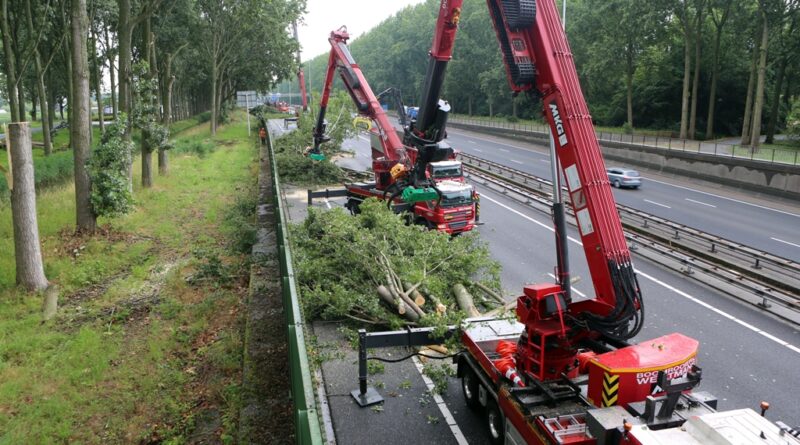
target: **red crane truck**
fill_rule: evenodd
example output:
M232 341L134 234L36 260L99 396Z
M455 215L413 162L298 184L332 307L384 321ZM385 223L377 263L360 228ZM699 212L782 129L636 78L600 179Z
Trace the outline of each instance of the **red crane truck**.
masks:
M335 72L339 73L345 87L355 104L358 114L371 120L370 137L374 181L345 184L346 207L357 214L360 202L371 197L384 200L397 212L407 212L410 221L419 224L454 235L472 230L475 225L477 196L472 186L463 181L463 174L458 179L441 172L454 170L440 162L454 159L454 151L445 144L429 144L422 148L404 145L389 120L347 47L348 34L345 27L330 33L331 49L319 111L313 135L314 145L307 150L310 157L317 160L325 159L320 146L329 139L325 134L326 127L325 116ZM338 196L335 192L328 192L325 196Z
M799 432L764 419L765 404L760 415L749 409L717 412L715 398L708 393L692 391L703 375L697 364L698 341L677 333L633 344L628 343L642 328L644 305L598 144L567 41L553 0L487 0L512 91L538 95L553 136L555 156L566 181L594 288L594 298L572 299L566 257L566 235L562 207L555 203L557 282L525 286L516 303L516 320L474 317L447 334L458 335L465 349L454 357L467 406L484 411L490 441L495 444L653 445L658 444L773 444L800 445ZM395 332L360 333L359 388L351 393L362 407L382 400L378 392L366 386L367 349L373 347L422 345L440 342L431 329L421 328ZM440 15L460 11L461 0L442 0Z

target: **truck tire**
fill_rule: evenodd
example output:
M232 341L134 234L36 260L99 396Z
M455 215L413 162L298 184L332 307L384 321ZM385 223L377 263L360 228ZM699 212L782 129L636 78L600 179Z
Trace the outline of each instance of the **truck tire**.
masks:
M505 445L505 419L495 400L491 399L487 402L486 411L486 422L488 430L490 442L493 445Z
M464 371L461 380L462 386L462 390L466 404L471 410L477 410L480 408L479 393L479 389L480 383L475 373L469 365L464 364Z

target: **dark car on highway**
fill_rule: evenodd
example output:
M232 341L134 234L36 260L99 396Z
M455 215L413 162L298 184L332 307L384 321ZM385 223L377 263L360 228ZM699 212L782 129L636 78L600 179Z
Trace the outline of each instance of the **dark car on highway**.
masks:
M638 171L634 170L617 167L606 168L610 183L613 187L620 188L631 188L635 189L640 187L642 184L642 179Z

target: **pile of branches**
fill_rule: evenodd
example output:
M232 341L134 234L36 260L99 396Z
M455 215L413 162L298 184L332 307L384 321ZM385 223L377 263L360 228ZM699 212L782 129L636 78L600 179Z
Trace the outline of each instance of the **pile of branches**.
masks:
M384 203L370 199L361 204L359 215L351 216L342 209L324 211L312 209L304 222L293 227L293 247L296 275L306 318L334 320L350 319L360 325L369 324L396 328L406 325L434 325L458 323L464 316L475 316L479 314L476 304L490 309L504 304L499 289L499 264L491 258L488 249L476 234L466 234L455 238L443 233L405 224L403 218L387 209ZM473 299L469 291L486 298Z

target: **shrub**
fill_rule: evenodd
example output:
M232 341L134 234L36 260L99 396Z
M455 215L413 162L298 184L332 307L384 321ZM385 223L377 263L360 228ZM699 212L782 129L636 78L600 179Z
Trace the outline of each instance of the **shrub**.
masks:
M790 139L794 140L796 143L800 143L800 97L797 97L792 100L792 104L791 109L787 117L786 126L786 132Z
M46 157L34 157L34 180L37 191L43 188L62 184L73 178L74 171L73 156L71 151L60 151L52 154ZM0 201L7 201L11 198L5 175L0 174ZM5 152L1 156L6 157Z
M175 142L174 151L178 153L183 153L197 156L201 158L204 158L215 150L216 146L211 141L198 139L182 139Z
M133 143L125 140L124 134L127 123L127 118L124 113L120 113L117 119L107 126L103 134L101 142L95 150L88 164L92 187L90 198L94 213L98 216L107 216L112 217L128 213L132 206L132 197L130 193L127 171L127 167L130 163L133 149Z

